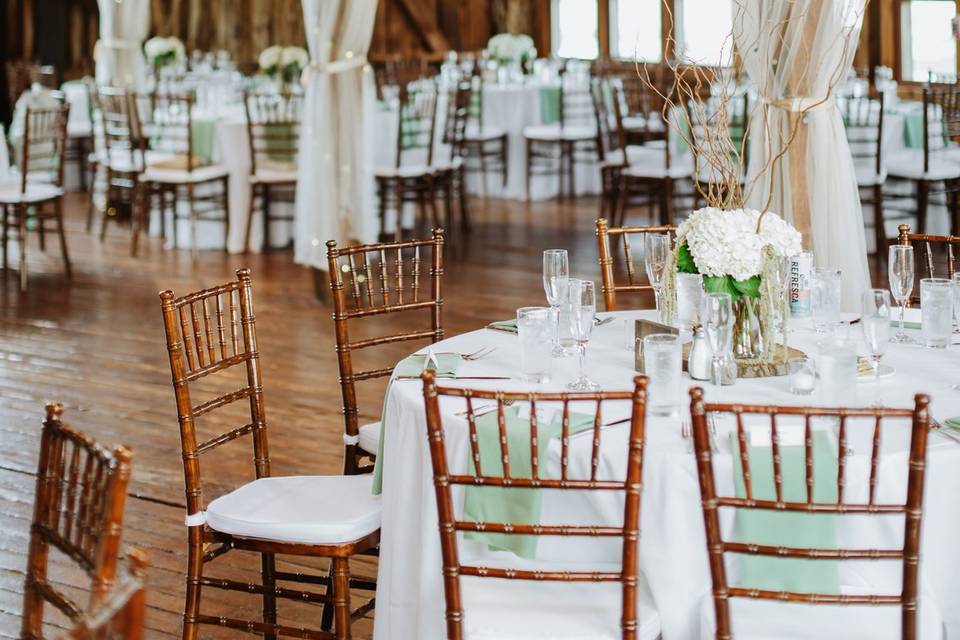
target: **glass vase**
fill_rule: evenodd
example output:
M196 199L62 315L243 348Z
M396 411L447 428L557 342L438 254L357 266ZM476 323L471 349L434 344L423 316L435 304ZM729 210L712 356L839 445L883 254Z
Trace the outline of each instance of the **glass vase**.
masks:
M764 332L761 324L760 307L760 299L747 296L742 296L733 302L733 308L735 315L733 342L733 354L738 359L754 359L763 357L764 346L763 341Z

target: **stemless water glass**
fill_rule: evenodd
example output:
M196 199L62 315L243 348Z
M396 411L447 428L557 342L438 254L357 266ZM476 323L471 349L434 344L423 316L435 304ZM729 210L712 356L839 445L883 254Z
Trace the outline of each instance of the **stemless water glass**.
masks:
M855 395L857 371L857 355L852 342L845 342L825 345L821 345L817 364L820 380L820 388L823 399L826 403L834 405L849 403L851 398Z
M952 278L953 286L954 325L954 333L960 333L960 271L954 273Z
M863 328L864 341L873 361L874 375L875 381L879 379L881 359L885 353L890 340L891 306L890 298L886 290L878 289L871 289L863 293L863 303L861 323Z
M950 343L952 336L953 295L953 281L941 278L926 278L920 280L921 304L921 330L925 346L929 348L946 348Z
M670 246L670 235L665 233L647 233L644 237L645 265L647 277L654 291L656 310L660 312L660 295L663 276L669 260Z
M525 307L517 310L517 325L520 347L521 369L524 380L528 382L539 383L549 382L551 371L551 360L556 324L556 310L550 307Z
M909 301L914 285L915 271L913 246L896 244L889 247L888 260L888 275L891 294L900 307L899 324L899 329L896 335L891 338L891 342L903 344L917 344L916 340L906 335L904 331L904 321L905 309Z
M679 336L671 334L651 334L643 338L644 372L649 377L649 410L652 415L675 415L678 411L680 399L680 386L682 374L682 357Z
M548 304L556 311L557 324L554 334L554 344L553 351L555 356L567 355L561 344L563 334L569 333L567 327L560 322L561 308L566 302L567 292L567 285L569 278L569 261L567 249L550 249L543 252L543 284Z
M788 359L788 366L790 393L798 395L809 395L814 389L816 381L816 370L814 360L805 356Z
M586 391L600 389L598 385L588 379L585 370L585 360L586 346L590 339L594 325L596 309L596 300L594 283L590 281L571 279L568 285L568 290L570 310L570 330L578 348L579 364L579 374L578 379L568 385L569 389Z
M819 334L823 334L829 324L840 321L841 283L841 271L836 269L822 268L814 268L811 277L811 292L812 314L814 329Z
M700 320L711 348L712 356L711 378L714 385L720 386L724 356L731 347L733 330L734 317L732 309L732 299L729 293L707 293L701 298Z

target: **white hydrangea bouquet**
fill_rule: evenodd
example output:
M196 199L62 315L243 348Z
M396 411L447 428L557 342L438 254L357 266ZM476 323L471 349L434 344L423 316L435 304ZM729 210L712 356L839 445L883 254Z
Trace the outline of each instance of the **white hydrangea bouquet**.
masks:
M676 246L665 277L665 313L671 317L675 303L675 273L702 274L704 291L730 293L738 319L734 337L734 352L742 357L754 359L769 359L773 353L773 316L775 312L786 313L785 303L776 284L776 272L782 259L800 253L802 241L800 232L776 214L743 208L730 210L708 207L696 211L678 227Z
M285 83L292 84L298 81L304 69L308 66L310 61L309 54L304 48L295 46L287 46L273 45L262 51L258 59L258 64L261 72L270 77L280 80Z
M156 36L146 41L144 45L144 54L148 60L155 69L159 69L176 63L185 59L185 48L182 42L176 37L168 37Z
M486 50L490 58L502 65L512 63L518 63L525 64L537 58L537 50L533 40L529 35L523 34L500 33L490 38L487 45Z

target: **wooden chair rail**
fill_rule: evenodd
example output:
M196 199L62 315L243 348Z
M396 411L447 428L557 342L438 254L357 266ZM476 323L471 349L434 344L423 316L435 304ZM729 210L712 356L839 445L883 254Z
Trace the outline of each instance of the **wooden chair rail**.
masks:
M726 597L734 597L769 600L774 600L797 603L849 605L872 605L876 606L891 605L904 605L904 599L899 596L840 594L842 595L815 594L791 592L786 592L728 587Z
M519 570L467 565L461 565L457 574L470 576L535 581L580 582L621 582L625 579L623 573L607 572L571 572Z
M722 545L722 551L742 554L789 558L800 558L816 560L851 560L855 559L868 560L880 560L903 559L904 554L902 549L889 550L885 549L813 549L782 546L766 545L725 541Z

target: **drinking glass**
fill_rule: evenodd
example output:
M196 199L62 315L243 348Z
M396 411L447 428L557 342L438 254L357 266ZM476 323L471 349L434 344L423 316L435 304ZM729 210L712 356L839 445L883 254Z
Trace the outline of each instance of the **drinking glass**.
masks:
M814 389L816 381L816 372L815 363L813 359L804 356L788 359L788 365L790 392L797 395L809 395Z
M652 415L675 415L678 411L680 399L680 386L682 374L682 360L679 336L672 334L651 334L643 338L644 370L649 379L649 407Z
M701 298L700 320L711 348L712 358L711 378L714 385L720 386L724 354L731 348L734 319L732 308L732 299L729 293L707 293Z
M663 276L669 260L670 246L670 235L665 233L647 233L644 237L645 265L647 277L654 291L656 310L660 311L660 295Z
M956 272L952 276L953 288L954 326L954 334L960 333L960 271Z
M677 310L677 325L680 330L689 332L697 321L700 302L703 293L702 274L676 273Z
M566 351L561 345L561 335L567 329L560 322L561 306L566 303L567 289L567 283L569 279L569 261L567 249L550 249L543 252L543 283L548 304L556 311L557 326L556 326L553 350L553 355L558 356L566 355Z
M830 323L838 322L840 318L841 284L841 271L836 269L822 268L814 268L811 277L812 318L815 331L819 334L823 334Z
M913 246L896 244L889 247L888 260L888 275L891 294L900 307L899 329L896 335L890 341L901 344L917 344L916 340L906 335L904 331L904 318L906 306L909 302L914 285L915 271Z
M578 350L579 362L579 374L578 379L568 385L569 389L586 391L599 389L599 385L586 378L585 365L586 346L590 339L593 329L596 310L596 301L594 283L590 281L571 279L568 285L568 299L570 307L570 329Z
M881 360L885 352L890 339L891 307L890 298L886 290L878 289L871 289L863 293L863 303L861 323L863 328L864 341L873 361L874 375L875 382L879 380ZM876 404L880 405L878 397Z
M789 291L792 262L791 257L781 257L778 262L776 271L772 272L775 278L775 285L778 296L777 301L776 315L782 338L785 351L787 346L788 323L790 315L789 310L788 289Z
M849 403L856 393L857 361L857 355L850 342L821 346L817 367L820 378L820 388L825 402L832 405L839 405Z
M920 280L921 304L921 329L925 347L931 348L945 348L950 344L952 337L953 295L953 281L942 278L926 278Z
M556 310L550 307L525 307L517 310L517 323L522 375L527 382L540 383L545 383L550 381L551 358L554 340L556 321Z

